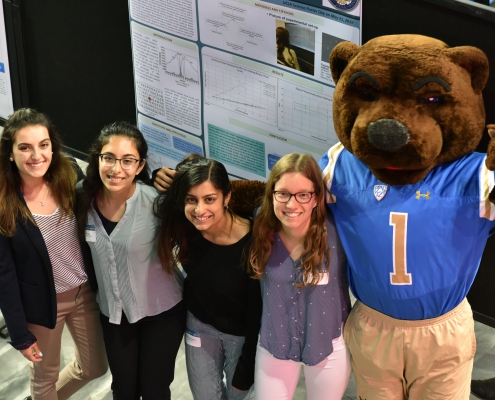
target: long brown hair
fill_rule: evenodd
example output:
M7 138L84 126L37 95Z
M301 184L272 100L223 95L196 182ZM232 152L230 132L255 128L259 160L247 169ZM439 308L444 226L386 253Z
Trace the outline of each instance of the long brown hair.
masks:
M304 250L300 258L303 275L303 281L297 286L316 285L319 280L322 264L328 269L330 260L330 251L326 241L327 237L325 199L325 188L320 169L317 163L311 155L307 154L291 153L281 158L274 166L266 184L265 193L260 210L254 221L253 234L253 241L250 249L249 260L251 270L256 279L261 279L274 242L274 233L282 229L282 225L275 215L273 201L273 192L275 185L284 173L298 172L302 174L313 183L316 197L316 206L312 211L309 228L304 239Z
M77 176L72 162L62 153L62 141L50 119L45 115L33 109L25 108L14 112L6 122L0 142L0 234L11 237L14 233L16 228L18 214L22 217L24 221L28 220L35 224L32 214L19 197L18 193L21 189L23 182L15 162L10 161L16 134L19 130L29 126L42 126L47 129L50 139L53 153L51 162L44 176L45 181L50 185L50 190L55 201L61 211L61 216L72 216L75 202L75 187Z

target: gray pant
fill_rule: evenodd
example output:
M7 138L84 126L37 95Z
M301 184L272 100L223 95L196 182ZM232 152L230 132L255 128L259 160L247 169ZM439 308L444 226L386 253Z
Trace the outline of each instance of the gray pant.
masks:
M237 361L241 354L245 338L222 333L210 325L203 323L188 312L187 319L187 326L188 330L194 331L201 340L201 347L195 347L186 343L186 361L189 385L195 400L246 400L253 399L253 387L248 391L238 391L232 387L232 379L237 365Z

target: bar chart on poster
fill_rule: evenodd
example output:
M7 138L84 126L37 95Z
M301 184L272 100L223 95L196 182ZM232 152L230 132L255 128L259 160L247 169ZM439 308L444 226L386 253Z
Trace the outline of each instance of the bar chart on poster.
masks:
M3 7L0 7L0 118L6 120L14 112L12 88L11 85L10 70L6 36L5 21L4 16Z
M333 126L332 99L335 85L329 69L329 55L334 46L343 40L361 44L361 0L309 0L297 1L275 0L262 1L248 0L129 0L129 8L138 124L150 145L149 161L153 169L164 165L172 167L191 152L214 158L224 163L232 177L265 180L275 162L289 152L308 152L318 159L337 139Z

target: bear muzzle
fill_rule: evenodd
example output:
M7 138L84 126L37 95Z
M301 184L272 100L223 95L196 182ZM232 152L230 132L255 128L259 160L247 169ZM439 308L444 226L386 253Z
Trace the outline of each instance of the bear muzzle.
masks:
M384 118L370 123L367 129L367 134L369 142L378 149L389 152L396 152L408 144L410 137L408 128L400 122L394 119L386 119Z

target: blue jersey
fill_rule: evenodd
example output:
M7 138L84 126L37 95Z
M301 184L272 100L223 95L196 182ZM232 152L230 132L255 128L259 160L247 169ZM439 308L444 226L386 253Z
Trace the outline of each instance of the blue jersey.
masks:
M495 208L488 200L488 196L494 185L494 174L485 167L485 154L473 153L455 161L437 166L421 181L415 184L402 186L391 186L379 181L363 163L338 143L323 156L319 164L330 193L327 200L334 216L339 234L348 258L348 276L351 289L356 298L368 306L394 318L409 320L419 320L437 317L456 307L467 295L477 271L490 229L494 226Z

